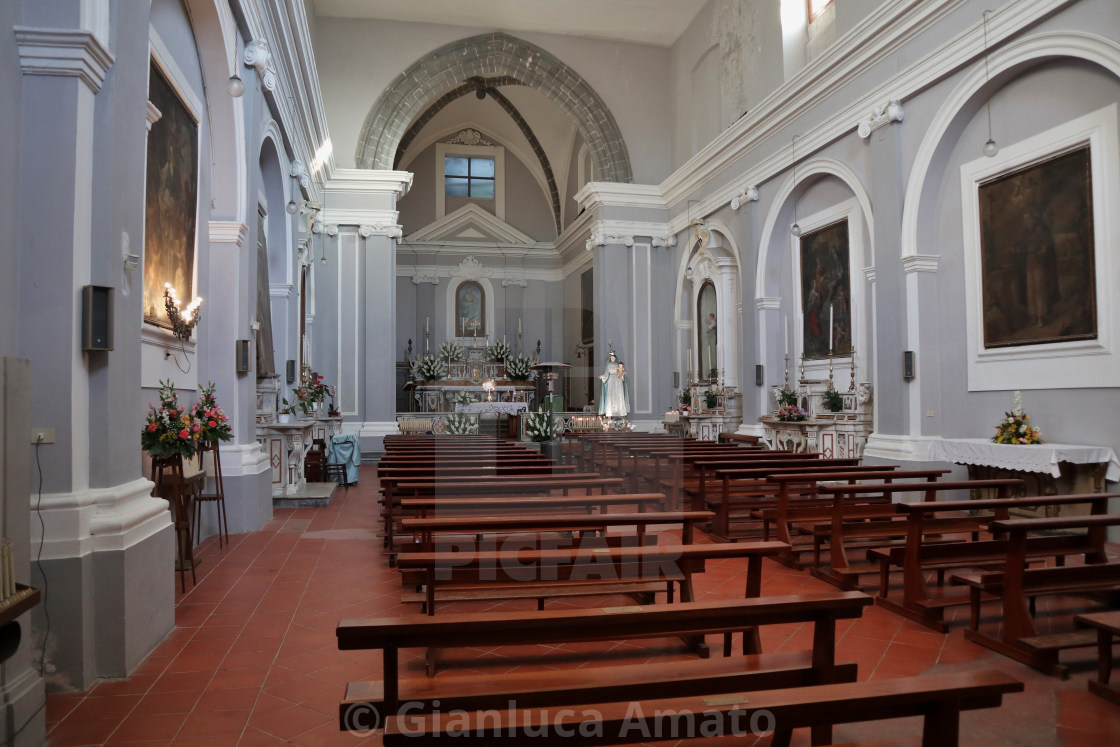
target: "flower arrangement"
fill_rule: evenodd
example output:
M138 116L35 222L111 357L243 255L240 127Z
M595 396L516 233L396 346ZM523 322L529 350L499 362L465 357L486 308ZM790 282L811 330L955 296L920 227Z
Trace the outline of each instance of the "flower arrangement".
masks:
M412 373L415 378L422 378L427 381L435 380L445 377L448 372L448 366L445 357L435 357L428 354L417 359L413 362Z
M174 383L169 380L165 382L160 380L160 406L150 403L145 426L141 433L141 447L154 458L180 456L185 459L191 458L196 454L202 426L188 410L178 404Z
M281 399L281 406L278 411L281 415L295 415L297 410L301 411L306 416L310 416L312 405L307 401L298 397L298 390L296 390L297 394L291 402L286 398Z
M217 403L215 395L215 386L214 382L208 382L207 386L200 390L200 396L194 407L193 416L200 424L199 440L208 442L227 441L232 438L232 430L228 422L228 418Z
M510 380L523 381L530 379L532 373L531 366L534 364L531 358L523 356L514 356L512 357L507 357L505 365L506 371L506 375Z
M462 362L465 358L465 352L463 346L456 342L452 341L446 341L440 345L438 357L445 362Z
M341 417L341 410L337 407L332 394L332 398L328 406L328 415L331 417Z
M704 393L705 401L705 407L710 410L716 408L718 403L718 395L713 391L709 390Z
M1041 430L1033 427L1029 424L1030 417L1023 412L1021 393L1017 390L1014 394L1014 406L1011 412L1005 412L1005 418L996 426L996 435L992 438L993 442L1003 444L1038 444L1043 443L1041 439Z
M822 401L830 412L840 412L843 408L843 400L841 394L833 388L828 388L822 395Z
M334 388L325 384L322 375L317 373L309 366L304 364L301 377L302 381L302 386L296 389L296 394L299 399L315 405L324 401L329 397L333 398L335 394Z
M779 407L786 406L794 406L798 404L798 398L796 392L785 387L775 390L775 398Z
M552 440L553 434L553 420L551 412L546 412L540 407L537 412L529 413L526 418L525 431L532 441L537 442L543 442Z
M464 390L455 395L453 399L454 403L463 405L470 404L476 401L474 396Z
M806 413L797 406L798 405L782 405L777 412L777 420L782 421L802 421L806 420Z
M470 415L456 413L452 413L447 416L445 421L447 433L454 435L466 435L476 433L478 428L476 418Z
M691 393L688 389L682 389L679 394L679 402L681 406L680 410L684 411L686 408L691 411L692 398Z
M512 352L506 341L495 341L495 343L487 348L486 352L488 360L501 363L506 362L511 356Z

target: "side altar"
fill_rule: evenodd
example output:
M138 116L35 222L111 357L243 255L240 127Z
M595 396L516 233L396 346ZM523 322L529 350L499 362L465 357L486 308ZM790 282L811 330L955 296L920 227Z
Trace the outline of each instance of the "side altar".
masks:
M834 412L829 410L823 399L830 383L826 380L809 380L801 379L794 390L800 409L807 414L804 421L783 421L776 417L777 409L773 415L758 418L763 429L763 439L771 449L799 452L820 452L824 458L862 457L864 447L873 427L873 405L871 383L860 383L852 391L839 392L842 402L841 410ZM772 387L776 409L781 387Z
M706 441L716 441L720 432L736 432L742 422L742 410L741 397L736 388L725 386L715 381L699 381L690 383L688 389L691 396L692 408L691 412L681 415L680 421L684 426L684 433L690 438ZM680 428L666 422L666 430L670 432L678 432Z

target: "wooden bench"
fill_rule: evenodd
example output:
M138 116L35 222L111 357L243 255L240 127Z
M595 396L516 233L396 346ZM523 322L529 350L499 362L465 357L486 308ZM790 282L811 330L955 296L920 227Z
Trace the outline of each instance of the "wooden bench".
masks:
M678 525L681 531L681 544L691 544L696 524L711 520L711 511L693 512L652 512L624 513L523 515L501 515L458 517L406 518L401 521L401 531L412 533L417 543L431 543L436 535L445 534L473 535L554 532L603 532L612 527L636 527L637 537L641 538L648 527L660 525Z
M506 708L512 700L523 708L611 699L667 697L685 690L699 695L856 680L856 665L835 662L835 621L858 618L871 599L864 594L837 592L746 599L729 599L644 607L634 606L536 612L453 613L437 617L414 615L390 618L341 620L336 631L339 650L381 649L384 663L382 680L350 682L340 706L341 729L366 728L396 713L402 703L414 704L423 712L430 712L437 700L441 709ZM590 666L568 671L432 677L401 677L399 658L401 649L446 647L489 648L496 646L540 645L724 634L762 625L812 623L812 650L722 657L699 661ZM373 719L354 722L359 714Z
M1114 703L1120 704L1120 688L1111 684L1113 638L1120 635L1120 609L1111 611L1085 614L1074 616L1075 623L1095 630L1097 638L1098 672L1097 680L1088 680L1088 689L1095 694Z
M762 444L760 436L731 432L721 432L717 434L717 443L731 443L731 442L753 446L761 446Z
M422 571L423 593L402 593L402 602L421 602L426 613L432 616L437 601L452 601L529 598L541 600L558 596L578 596L665 591L671 597L673 583L678 584L681 601L693 601L692 574L703 572L706 561L733 558L748 558L744 597L759 596L761 589L762 560L783 550L784 543L770 542L729 545L672 544L630 547L595 546L588 543L575 547L556 549L522 549L515 551L431 552L402 553L396 560L401 570L418 569Z
M442 496L431 496L401 499L399 505L403 514L423 517L437 514L461 515L481 512L488 513L529 513L583 510L589 513L595 510L605 512L608 507L631 506L638 511L664 509L665 497L662 493L609 493L611 494L558 496L534 495L490 497L468 496L464 497Z
M578 708L556 707L508 710L486 709L434 714L390 716L386 721L383 744L392 747L416 744L419 738L425 745L452 747L462 743L464 732L484 744L552 745L571 744L574 738L581 745L632 743L651 739L734 738L745 744L763 734L751 732L752 722L776 726L770 745L788 747L794 728L828 729L835 724L923 716L922 747L954 747L959 744L960 711L999 707L1005 694L1024 691L1024 683L998 670L982 670L948 674L933 674L916 677L744 692L718 697L699 695L649 700L603 702ZM815 744L831 743L830 737L814 739Z
M943 614L945 608L969 603L968 595L952 594L930 595L925 578L926 571L937 571L938 586L942 586L945 570L982 567L992 571L1001 567L1009 548L1007 539L960 541L931 541L929 537L939 531L959 531L961 524L959 516L944 518L944 514L968 514L976 529L984 528L989 521L1007 519L1009 511L1014 509L1089 504L1092 516L1106 513L1109 499L1120 494L1088 494L1067 496L1038 496L1018 498L900 504L899 508L907 520L905 545L867 550L868 559L880 563L880 583L876 604L942 632L948 630ZM1084 555L1089 563L1103 560L1104 546L1090 544L1088 534L1027 537L1026 553L1029 562L1052 557L1061 562L1066 555ZM889 598L891 567L902 568L902 598L899 602Z
M1098 515L994 521L989 526L993 533L1007 533L1008 549L1001 572L953 575L952 581L970 587L970 626L964 633L966 638L1051 675L1066 678L1069 670L1057 660L1061 650L1095 645L1097 640L1092 631L1040 635L1030 613L1028 598L1047 595L1104 596L1111 607L1120 602L1120 562L1099 562L1078 566L1027 568L1028 550L1028 533L1085 530L1091 544L1103 547L1106 527L1120 525L1120 515ZM981 600L984 593L998 596L1002 606L1000 633L997 637L979 630Z
M855 497L871 495L896 495L902 493L919 493L923 495L922 502L933 502L937 493L966 490L995 490L1000 497L1007 497L1011 489L1022 486L1023 481L1018 479L987 480L865 483L840 485L820 485L818 491L832 499L830 523L814 525L811 529L815 542L828 541L829 563L812 568L811 574L841 588L859 588L859 576L880 571L877 564L852 564L848 557L849 546L890 543L897 544L906 541L906 522L900 504L880 505L863 505L852 502ZM949 531L970 532L975 530L976 522L962 519L957 528L939 527L937 533Z

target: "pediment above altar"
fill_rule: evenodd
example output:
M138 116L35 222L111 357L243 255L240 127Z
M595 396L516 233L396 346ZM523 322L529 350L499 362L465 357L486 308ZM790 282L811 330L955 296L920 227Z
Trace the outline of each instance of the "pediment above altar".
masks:
M407 236L408 243L467 243L474 242L492 245L533 245L537 243L533 239L475 204L468 204Z

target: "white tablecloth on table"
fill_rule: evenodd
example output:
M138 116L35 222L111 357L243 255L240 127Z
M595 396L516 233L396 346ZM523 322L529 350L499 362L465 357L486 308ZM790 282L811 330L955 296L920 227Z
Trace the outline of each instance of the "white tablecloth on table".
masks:
M970 465L988 466L1028 472L1049 473L1055 478L1061 475L1060 462L1083 464L1107 463L1106 480L1114 482L1120 480L1120 462L1115 451L1108 447L1049 443L1028 445L1016 444L998 444L986 439L943 439L930 441L930 460Z
M528 411L528 404L524 402L516 402L480 401L466 404L456 404L456 411L467 413L500 413L510 415L514 415Z

